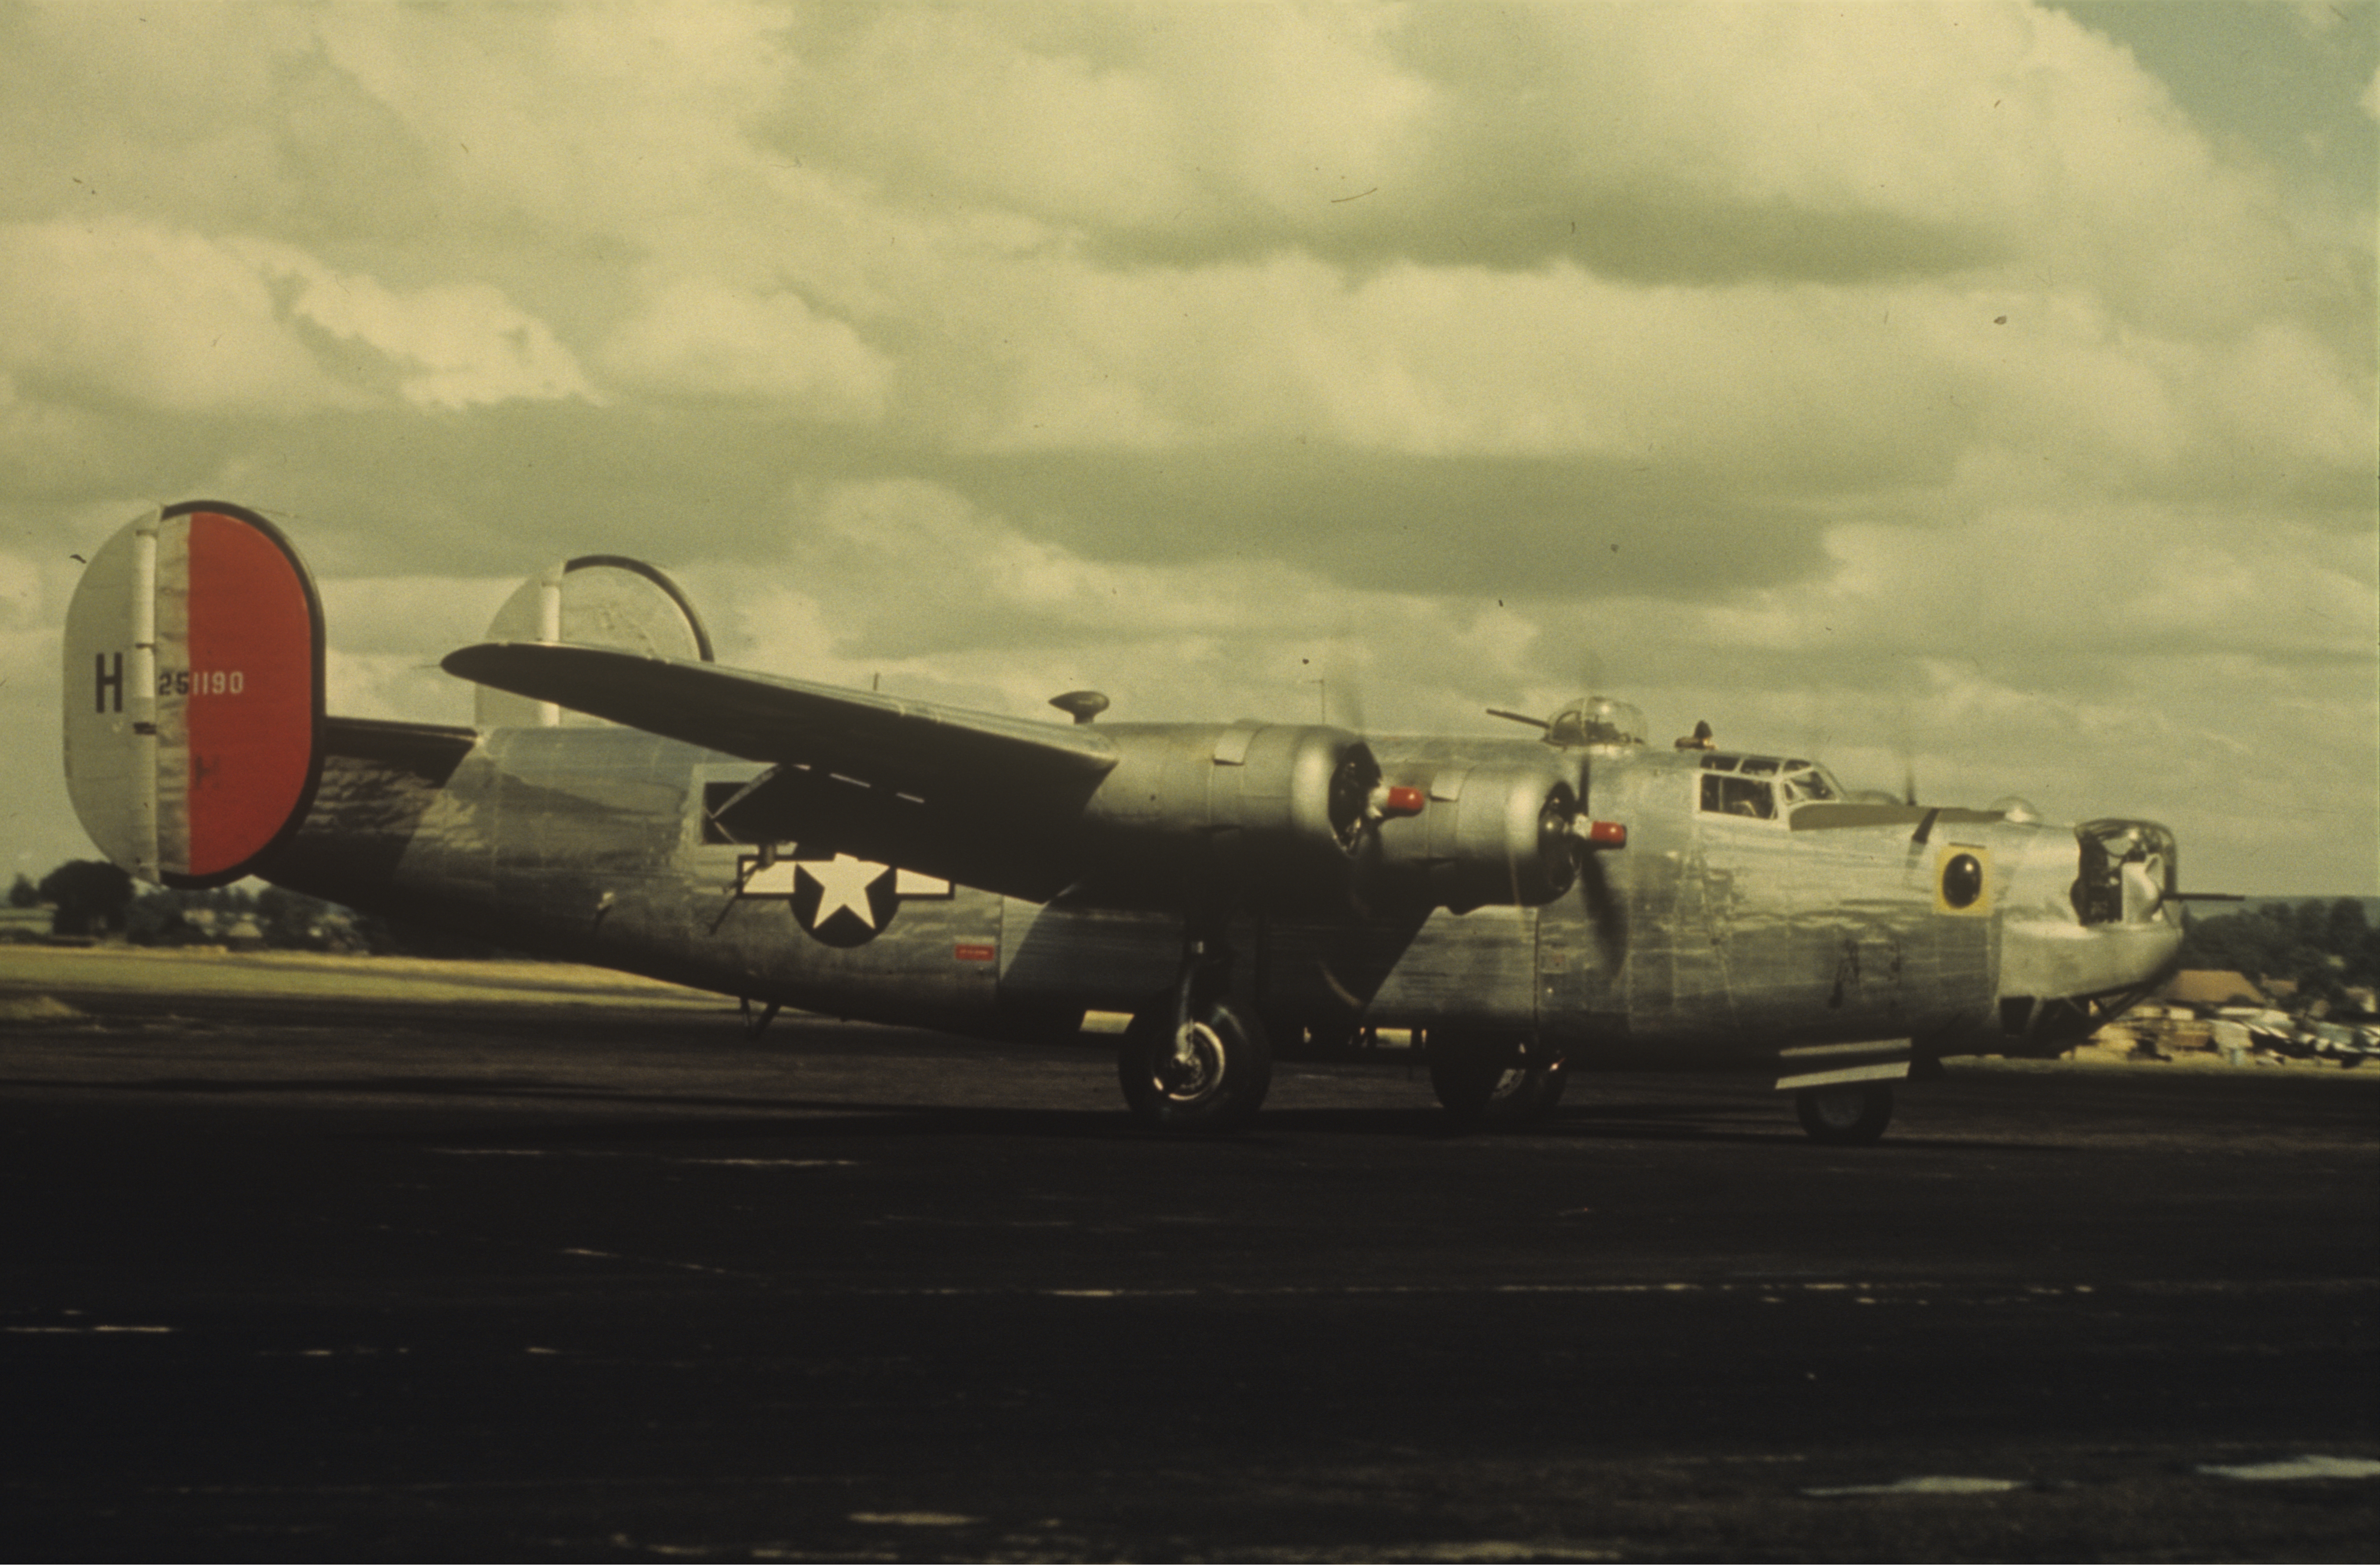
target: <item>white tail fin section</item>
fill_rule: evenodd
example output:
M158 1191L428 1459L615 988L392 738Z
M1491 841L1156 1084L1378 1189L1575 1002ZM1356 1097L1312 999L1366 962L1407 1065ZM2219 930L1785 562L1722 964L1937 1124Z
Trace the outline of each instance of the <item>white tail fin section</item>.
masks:
M485 638L491 642L529 642L594 647L662 658L710 661L714 656L708 634L686 595L667 575L645 562L617 555L588 555L557 564L523 583L498 611ZM610 726L604 720L484 685L477 692L476 724L482 730L511 726Z
M65 640L64 739L69 795L85 830L109 859L138 877L172 887L203 887L237 880L304 819L319 780L323 705L323 630L321 605L310 572L280 531L253 512L218 502L179 503L126 526L93 555L69 608Z

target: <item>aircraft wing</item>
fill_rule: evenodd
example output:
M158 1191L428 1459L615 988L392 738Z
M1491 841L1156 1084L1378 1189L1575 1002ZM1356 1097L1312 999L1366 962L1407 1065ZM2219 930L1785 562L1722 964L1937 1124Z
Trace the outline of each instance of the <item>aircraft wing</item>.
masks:
M1017 719L676 659L572 644L512 642L469 646L442 660L445 671L475 682L778 769L735 808L731 827L745 841L795 840L885 860L1015 894L1049 895L1071 873L1053 858L1048 831L1071 817L1118 760L1111 742L1083 728Z
M569 644L495 642L464 649L445 657L441 666L460 677L747 759L822 767L880 787L931 786L952 776L996 776L1000 781L1097 779L1115 765L1115 749L1102 737L1071 727L856 691L703 662Z

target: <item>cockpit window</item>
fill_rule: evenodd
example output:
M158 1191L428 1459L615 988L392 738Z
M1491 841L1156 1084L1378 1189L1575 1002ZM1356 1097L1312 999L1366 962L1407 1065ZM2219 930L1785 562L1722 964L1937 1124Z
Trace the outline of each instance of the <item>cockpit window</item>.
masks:
M1780 807L1787 811L1803 803L1839 801L1843 797L1841 788L1823 768L1804 759L1714 753L1701 757L1703 777L1700 807L1705 812L1758 819L1776 819ZM1776 778L1773 793L1768 779Z
M1701 808L1704 812L1765 819L1776 818L1775 794L1767 780L1713 773L1703 776L1701 783Z

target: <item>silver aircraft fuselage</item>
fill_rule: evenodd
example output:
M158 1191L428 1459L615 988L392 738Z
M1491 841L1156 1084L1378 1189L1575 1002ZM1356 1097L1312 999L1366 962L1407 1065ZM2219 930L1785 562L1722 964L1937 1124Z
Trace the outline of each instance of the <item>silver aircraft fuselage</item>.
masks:
M1781 779L1806 762L1623 745L1556 750L1578 773L1583 813L1626 828L1625 847L1590 855L1575 886L1544 904L1406 909L1391 904L1232 918L1234 992L1271 1025L1479 1029L1553 1045L1577 1065L1807 1066L1885 1039L1922 1055L2053 1052L2069 1046L2168 969L2181 934L2159 895L2172 888L2171 839L2145 822L2041 825L2026 814L1848 802L1823 785L1814 800ZM334 722L317 795L300 828L258 866L266 879L351 905L436 918L500 941L766 1002L883 1021L993 1032L1088 1010L1141 1011L1180 978L1183 922L1167 910L1024 901L844 855L727 840L710 811L764 771L763 766L632 729L602 726L415 731ZM1388 783L1446 763L1546 765L1549 746L1535 740L1378 740L1373 744Z

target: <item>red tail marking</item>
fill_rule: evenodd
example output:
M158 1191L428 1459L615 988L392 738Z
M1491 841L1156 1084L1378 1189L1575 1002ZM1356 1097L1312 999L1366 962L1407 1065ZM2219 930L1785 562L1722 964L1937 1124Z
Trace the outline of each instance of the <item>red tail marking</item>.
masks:
M273 540L237 518L201 511L188 516L188 867L191 877L210 876L238 866L271 842L301 801L311 768L313 741L312 622L308 593L296 566Z

